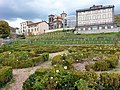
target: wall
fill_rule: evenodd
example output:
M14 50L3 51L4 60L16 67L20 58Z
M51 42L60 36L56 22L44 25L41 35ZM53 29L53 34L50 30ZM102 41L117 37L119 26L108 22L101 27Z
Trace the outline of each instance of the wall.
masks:
M73 33L78 34L88 34L101 33L105 33L116 32L120 32L120 27L116 28L110 29L108 29L95 30L91 30L81 31L76 31Z

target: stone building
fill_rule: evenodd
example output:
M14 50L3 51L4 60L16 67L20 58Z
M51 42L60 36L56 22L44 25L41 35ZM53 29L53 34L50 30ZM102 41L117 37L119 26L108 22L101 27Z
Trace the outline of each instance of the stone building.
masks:
M65 18L67 15L63 10L63 13L60 14L60 16L56 15L52 15L52 14L48 16L49 25L49 29L56 29L65 27L67 24L67 22Z
M115 23L114 22L114 5L110 5L106 6L99 5L97 6L93 5L93 6L87 9L84 9L76 10L76 28L75 33L87 32L91 33L90 32L96 31L94 32L101 31L102 33L102 29L104 32L107 32L108 29L112 29L117 27Z

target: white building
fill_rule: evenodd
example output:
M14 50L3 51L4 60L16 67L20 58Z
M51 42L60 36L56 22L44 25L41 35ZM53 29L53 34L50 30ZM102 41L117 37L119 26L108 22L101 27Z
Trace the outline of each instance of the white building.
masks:
M26 34L29 35L37 35L45 33L48 29L49 31L49 26L47 22L43 21L35 23L33 23L29 24L28 27Z
M28 24L32 24L34 22L31 21L28 21L20 23L20 29L19 33L22 34L26 34L28 28Z
M67 28L72 28L76 26L76 16L74 15L69 15L71 16L67 16L65 19L67 20Z
M99 5L97 6L93 5L93 6L87 9L76 10L76 29L75 33L80 33L84 31L85 32L92 31L90 32L96 31L94 32L102 30L101 31L101 33L103 29L104 32L107 32L108 29L111 29L116 28L116 24L114 24L114 7L113 5L105 6Z
M27 35L38 35L44 33L45 33L46 30L49 30L49 27L47 22L43 21L34 23L31 21L28 21L20 23L20 30L18 31L17 32L22 35L22 34Z

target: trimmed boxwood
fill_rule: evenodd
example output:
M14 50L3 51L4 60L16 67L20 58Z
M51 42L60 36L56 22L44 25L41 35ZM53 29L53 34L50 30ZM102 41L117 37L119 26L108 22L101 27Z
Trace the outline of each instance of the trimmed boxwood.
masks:
M12 71L12 67L4 66L0 66L0 88L2 88L5 84L11 80L13 76Z
M58 68L54 69L37 69L35 73L28 78L24 83L23 86L23 90L34 90L32 89L39 90L84 90L79 88L83 88L86 90L119 90L120 88L120 74L114 73L101 73L99 76L97 73L93 72L86 72L76 71L68 70L64 70L61 68ZM86 86L87 89L85 89ZM57 72L55 71L58 70Z
M93 67L92 66L93 70L98 71L105 71L109 70L109 64L107 62L103 61L99 61L95 62L95 63Z
M99 86L102 87L102 90L120 90L120 74L114 73L101 73L100 75Z
M49 55L47 53L47 57L46 54L42 54L44 55L38 55L40 56L28 58L24 60L12 60L6 59L1 61L1 64L4 66L12 66L12 68L26 68L30 67L35 66L43 62L44 62L44 61L49 59Z

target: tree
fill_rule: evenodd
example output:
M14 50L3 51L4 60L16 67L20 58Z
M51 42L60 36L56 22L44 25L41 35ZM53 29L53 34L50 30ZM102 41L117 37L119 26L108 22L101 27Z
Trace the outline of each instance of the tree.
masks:
M4 38L8 36L9 36L10 32L10 28L8 23L6 21L0 20L0 38Z

